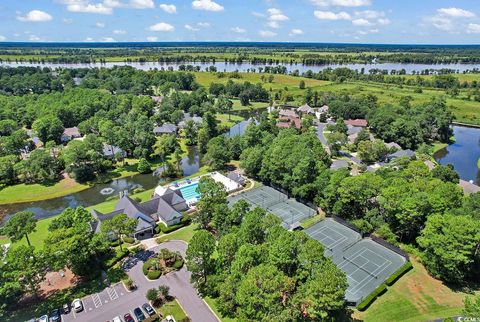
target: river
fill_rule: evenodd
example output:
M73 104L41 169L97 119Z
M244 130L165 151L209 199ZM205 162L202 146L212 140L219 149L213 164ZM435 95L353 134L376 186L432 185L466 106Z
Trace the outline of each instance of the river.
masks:
M131 191L141 187L146 190L154 188L160 184L165 183L166 180L152 174L141 174L130 177L118 179L106 184L98 184L88 189L62 197L34 202L20 203L0 206L3 214L6 214L6 219L13 214L19 211L30 211L34 213L37 219L41 219L51 217L60 214L65 208L81 206L88 207L103 202L125 190ZM200 158L196 148L189 148L188 156L182 159L181 166L184 176L188 176L198 172L200 165Z
M461 179L468 181L473 181L475 184L480 185L480 174L477 163L480 157L480 128L476 128L461 126L454 126L453 128L455 139L455 143L451 144L447 147L437 152L434 156L437 162L443 165L452 164L457 172L458 172Z
M139 70L164 69L172 68L177 71L180 65L186 65L199 66L203 72L212 65L216 67L218 71L232 72L233 71L246 72L269 66L286 66L288 74L297 70L301 73L311 70L315 72L330 68L346 67L355 70L361 70L363 67L367 73L369 69L394 70L400 70L405 69L407 74L412 74L413 71L419 72L427 69L431 70L450 69L455 70L460 73L480 68L480 64L406 64L398 63L344 64L311 65L295 64L283 64L274 65L243 63L239 64L222 62L208 63L195 62L187 63L170 63L148 62L131 62L81 63L76 64L70 63L46 63L10 62L2 61L0 66L6 66L13 67L26 66L35 67L37 66L55 68L88 68L103 67L110 68L114 66L131 66Z

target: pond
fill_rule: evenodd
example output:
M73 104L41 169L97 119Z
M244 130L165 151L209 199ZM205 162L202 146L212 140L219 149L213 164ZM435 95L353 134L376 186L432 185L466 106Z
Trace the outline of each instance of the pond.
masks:
M298 70L301 74L311 69L314 73L329 68L346 67L355 70L361 70L363 67L367 73L369 69L394 70L400 70L404 69L409 75L414 71L420 71L430 69L436 70L445 69L450 69L455 70L460 73L480 68L480 64L414 64L392 63L349 64L304 65L300 63L287 64L283 63L270 65L266 64L238 63L216 62L205 63L199 62L169 63L149 62L128 62L84 63L48 63L12 62L2 61L0 66L7 66L11 67L26 66L36 67L37 66L55 68L88 68L103 67L110 68L114 66L131 66L137 69L143 70L172 68L177 71L180 65L186 65L199 66L202 71L211 66L216 66L218 71L232 72L233 71L246 72L269 66L285 66L288 73Z
M88 207L103 202L125 190L132 191L138 188L142 188L146 190L154 188L166 181L158 176L161 171L154 171L157 175L151 174L141 174L125 178L117 179L105 184L98 184L88 189L62 197L47 200L25 203L6 205L1 206L3 215L6 215L6 219L13 214L19 211L30 211L34 213L38 219L48 218L60 214L66 207L74 207L81 206ZM188 149L188 156L182 159L181 166L184 176L188 176L197 172L200 167L200 157L195 147Z
M471 181L480 186L480 173L477 164L480 157L480 128L476 128L461 126L454 126L453 129L455 138L455 142L447 147L435 153L434 157L437 162L443 165L452 164L457 172L459 173L460 178L467 181Z

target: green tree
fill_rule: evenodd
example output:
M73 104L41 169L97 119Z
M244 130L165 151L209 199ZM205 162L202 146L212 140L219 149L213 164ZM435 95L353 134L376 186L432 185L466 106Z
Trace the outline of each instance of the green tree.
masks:
M232 110L233 106L233 102L224 95L220 95L217 99L216 104L215 104L217 109L223 113L228 113L229 119L230 120L231 115L230 111Z
M0 157L0 185L9 185L13 183L16 179L15 170L14 166L17 161L17 157L14 155L8 155L6 156Z
M241 320L252 321L257 321L268 320L273 317L280 315L285 308L285 304L288 294L292 292L294 285L293 281L272 265L266 264L260 264L259 266L252 268L240 282L236 296L236 300L239 306L238 310L238 314Z
M185 141L186 145L191 146L196 145L197 143L198 132L198 128L196 124L193 120L189 120L185 122L185 127L184 125L183 132L185 137Z
M244 149L240 157L240 163L241 167L245 170L245 173L249 176L254 177L258 177L259 172L261 171L263 159L265 151L263 147L259 146L255 146L248 148Z
M194 218L194 221L198 223L202 229L206 229L209 225L213 218L218 208L221 207L223 210L227 203L227 194L223 185L223 184L217 182L208 176L203 176L200 180L199 184L197 188L197 192L202 196L199 201L196 205L197 209L197 214Z
M454 169L453 165L449 164L445 166L440 165L435 167L432 171L432 177L437 178L443 181L444 182L450 182L458 184L459 182L459 175Z
M15 248L14 248L7 253L5 269L12 274L19 281L22 288L22 292L25 294L30 294L37 298L37 292L47 272L47 263L45 254L41 251L35 251L34 247L21 245Z
M24 237L25 237L29 246L31 245L28 235L31 233L36 231L37 220L32 212L23 211L17 213L10 218L3 227L0 232L4 235L8 236L12 242L20 241Z
M465 279L478 275L477 265L479 258L478 250L480 246L480 223L476 220L469 216L465 215L435 214L428 217L425 227L417 241L420 247L423 251L423 262L431 274L448 282L457 283L465 282Z
M211 258L216 248L215 238L207 230L198 230L193 236L189 243L186 253L187 268L192 274L191 279L198 289L201 289L203 285L207 282L207 276L212 272L213 268L214 260Z
M205 156L205 160L212 170L220 170L225 169L227 163L231 160L231 156L228 139L224 135L220 135L210 140L207 145L207 152Z
M305 85L306 85L304 80L301 80L299 83L299 89L303 89L301 90L305 89Z
M122 237L130 235L134 233L138 224L138 219L130 218L125 214L120 214L115 216L111 219L103 221L101 226L102 232L106 235L114 235L117 239L121 241ZM122 242L120 242L120 250L122 250Z
M39 118L32 124L32 128L42 142L46 143L46 142L51 140L59 143L64 130L61 120L56 117L52 116L45 116L40 118Z
M141 158L137 166L137 170L139 173L146 174L152 172L151 165L146 159L142 158Z

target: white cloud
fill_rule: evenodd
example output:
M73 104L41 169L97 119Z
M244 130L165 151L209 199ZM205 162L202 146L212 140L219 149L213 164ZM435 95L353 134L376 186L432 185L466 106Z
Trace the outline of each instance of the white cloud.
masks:
M164 22L160 22L160 23L155 24L147 28L147 30L151 31L170 32L175 30L174 26Z
M101 22L98 22L94 25L98 28L104 28L105 27L105 23Z
M265 17L266 16L265 14L253 11L251 14L256 17L261 18Z
M61 21L65 24L71 24L73 23L73 19L67 18L65 18Z
M343 12L336 13L329 11L322 11L316 10L315 9L314 14L317 19L324 20L351 20L351 15L346 12L341 11Z
M267 11L269 15L269 20L272 21L283 21L290 20L288 19L290 18L283 14L281 10L275 8L271 8L267 10Z
M25 22L45 22L50 21L54 18L51 15L43 11L37 10L32 10L25 15L23 16L17 16L17 20Z
M187 24L183 27L185 27L185 29L192 31L198 31L201 29L192 26L189 24Z
M91 37L88 37L83 41L88 42L92 42L95 40Z
M197 23L198 26L203 28L207 28L211 26L210 23L206 22L201 22Z
M383 25L387 25L391 23L391 21L387 18L381 18L377 20L378 24Z
M267 24L268 27L276 29L281 27L280 26L278 22L276 21L269 21Z
M147 40L150 42L156 42L158 39L159 38L154 36L151 36L147 37Z
M371 0L311 0L311 2L315 5L323 7L335 6L338 7L354 7L367 6L371 5Z
M104 37L99 40L102 42L115 42L116 40L114 38L110 37Z
M5 36L1 35L0 36L0 41L5 41L7 38Z
M379 29L370 29L369 32L372 33L378 33L379 31Z
M272 31L266 30L261 30L259 33L260 36L265 37L273 37L277 35L278 34Z
M200 10L211 11L216 12L225 10L223 6L211 0L196 0L192 2L192 8L196 10Z
M432 17L426 19L426 20L431 23L434 27L443 31L450 31L454 30L454 25L452 20L441 16L434 16Z
M113 33L118 35L123 34L124 34L128 33L124 30L113 30Z
M289 34L290 36L303 35L304 33L305 32L301 29L292 29Z
M437 12L441 15L456 18L462 17L465 18L471 18L476 16L473 12L458 8L452 7L450 8L442 8L437 10Z
M154 1L152 0L130 0L127 2L122 2L118 0L103 0L103 4L108 7L115 8L124 8L145 9L150 9L155 7ZM86 1L84 0L78 0L80 1ZM73 1L71 0L66 0L69 1Z
M67 4L67 10L71 12L81 13L85 13L100 14L109 15L113 13L113 11L112 7L109 7L101 3L92 4L83 2L84 1L69 1L68 0L69 4Z
M232 30L231 31L235 32L236 33L245 33L246 31L245 29L238 27L234 27L230 29Z
M177 12L176 6L172 4L160 4L160 6L159 7L164 11L170 14L173 14Z
M352 24L356 26L371 26L372 24L371 22L365 19L361 18L357 19L352 20Z
M480 24L478 24L470 23L467 28L467 33L473 34L477 34L480 33Z

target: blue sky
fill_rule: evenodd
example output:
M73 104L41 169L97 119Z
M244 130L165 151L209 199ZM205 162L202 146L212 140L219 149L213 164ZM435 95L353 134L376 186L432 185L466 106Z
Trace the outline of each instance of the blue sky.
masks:
M316 42L422 44L480 44L480 1L476 0L20 0L0 0L0 41L211 41L271 41Z

